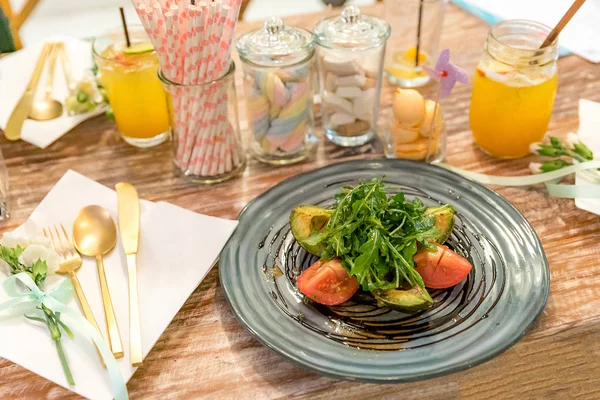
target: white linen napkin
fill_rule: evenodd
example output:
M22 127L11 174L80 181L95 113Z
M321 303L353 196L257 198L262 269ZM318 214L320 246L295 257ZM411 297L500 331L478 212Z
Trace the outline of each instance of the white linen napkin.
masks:
M0 59L0 128L4 129L13 110L24 93L41 51L44 42L64 42L71 64L74 81L80 81L84 76L85 71L92 67L92 57L91 42L64 36L56 36L30 46ZM41 148L45 148L83 121L104 112L105 108L99 107L88 113L72 116L68 116L65 108L61 117L47 121L35 121L28 118L24 123L21 135L21 139ZM68 89L60 59L58 57L55 72L53 97L63 103L68 94ZM40 98L44 90L47 74L45 69L39 82L36 94L36 99Z
M220 252L233 232L238 222L198 214L164 202L152 203L141 199L141 236L137 262L143 351L145 357L189 296L197 287L217 260ZM96 399L111 399L112 395L106 370L102 366L92 343L77 336L73 341L63 335L63 342L76 385L69 387L64 375L53 343L46 328L20 317L9 320L0 320L0 355L42 376L87 398ZM109 210L118 225L117 197L114 191L73 171L68 171L51 190L30 217L40 228L63 222L69 232L78 211L84 206L98 204ZM125 258L120 239L113 250L104 260L107 278L126 356L117 361L126 382L137 369L130 366L129 345L128 282ZM103 307L94 258L84 257L84 262L77 274L104 337L107 338ZM51 275L46 282L46 290L67 277L62 275ZM6 301L6 296L1 285L8 275L0 272L0 301ZM75 298L68 306L79 308Z
M594 160L600 160L600 103L584 99L580 99L579 106L579 125L578 134L582 142L587 145L594 154ZM575 205L579 208L595 214L600 215L600 199L580 199L575 199ZM587 184L598 184L589 180L579 172L576 176L576 184L580 185Z

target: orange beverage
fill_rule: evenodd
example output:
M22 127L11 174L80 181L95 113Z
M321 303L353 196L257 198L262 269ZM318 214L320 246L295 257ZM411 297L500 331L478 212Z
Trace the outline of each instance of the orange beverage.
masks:
M389 81L393 84L403 87L420 87L425 85L429 82L430 78L423 66L433 67L437 56L444 18L448 0L384 0L384 13L386 21L392 26L391 36L387 46L385 62L385 70Z
M94 50L95 60L99 69L101 82L105 88L115 119L118 128L124 140L137 147L149 147L162 143L168 138L169 122L165 92L157 75L159 62L152 46L143 30L130 29L132 45L127 47L120 31L97 39L94 43Z
M529 21L505 21L493 27L486 43L486 51L476 70L470 110L470 124L474 139L483 151L496 157L507 158L521 157L529 154L532 143L541 141L547 130L551 115L556 92L558 79L556 69L557 45L555 43L541 50L537 49L551 28Z

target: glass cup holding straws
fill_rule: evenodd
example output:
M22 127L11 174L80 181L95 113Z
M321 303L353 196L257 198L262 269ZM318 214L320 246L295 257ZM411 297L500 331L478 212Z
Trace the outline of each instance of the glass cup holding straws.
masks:
M232 62L228 71L223 77L209 82L183 85L170 81L160 70L159 77L167 94L167 101L174 144L175 164L184 175L203 183L219 183L240 173L245 168L245 158L241 144L235 84L235 64Z
M225 0L209 2L183 3L176 4L166 0L137 0L135 8L156 50L160 64L159 77L167 94L170 124L173 137L175 167L179 173L201 183L216 183L231 178L245 169L246 161L240 139L237 100L234 81L235 65L231 59L231 48L241 2L237 0Z
M423 86L429 82L430 78L422 66L432 66L432 61L437 55L445 12L448 0L385 0L384 6L386 19L393 28L388 45L388 51L386 55L385 69L389 82L402 87L418 87Z

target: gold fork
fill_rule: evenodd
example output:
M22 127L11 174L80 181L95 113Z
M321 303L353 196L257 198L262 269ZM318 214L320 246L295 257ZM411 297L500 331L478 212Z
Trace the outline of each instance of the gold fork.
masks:
M55 250L61 259L57 273L67 274L71 280L83 313L88 321L92 324L97 331L102 335L79 281L75 273L76 270L82 266L82 258L75 249L70 238L62 224L60 224L60 231L57 225L43 229L44 235L51 240ZM54 233L51 231L54 227Z

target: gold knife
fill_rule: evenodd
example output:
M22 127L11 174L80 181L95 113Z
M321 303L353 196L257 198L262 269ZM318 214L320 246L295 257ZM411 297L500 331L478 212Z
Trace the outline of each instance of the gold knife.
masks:
M143 361L142 350L138 292L136 264L136 256L139 244L140 220L140 210L138 193L132 185L127 183L119 183L115 185L118 199L118 212L119 226L123 248L126 255L129 285L129 306L130 328L130 357L132 366L141 366Z
M59 50L63 72L65 77L65 80L67 84L69 95L72 95L75 90L76 84L73 78L69 56L64 42L59 42Z
M23 124L29 115L32 107L37 86L45 65L52 43L45 43L42 50L27 87L22 97L17 104L8 120L4 134L7 139L13 141L20 139Z

